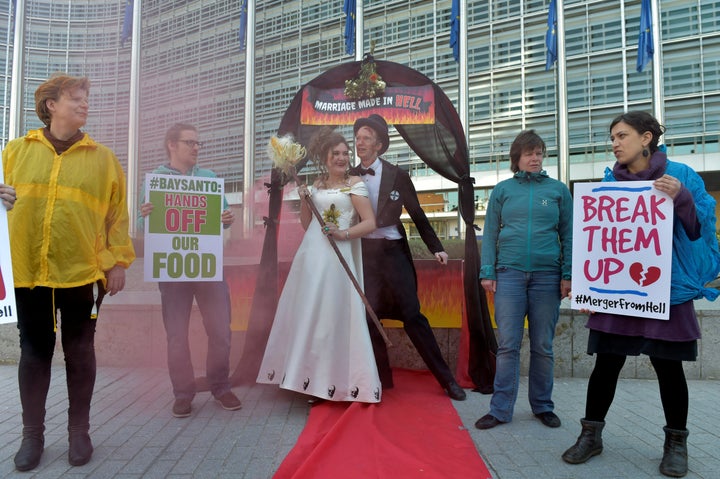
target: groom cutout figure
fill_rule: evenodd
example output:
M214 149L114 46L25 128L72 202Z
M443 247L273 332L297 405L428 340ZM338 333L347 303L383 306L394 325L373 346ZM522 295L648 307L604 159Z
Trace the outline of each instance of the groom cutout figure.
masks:
M427 318L421 314L417 290L417 280L410 250L400 216L404 207L411 217L424 242L440 263L446 266L448 256L419 203L417 195L408 173L379 157L389 148L389 137L387 123L381 115L373 114L366 118L360 118L354 123L355 145L361 164L351 170L351 174L361 175L368 189L378 228L362 238L362 249L365 295L378 317L401 320L406 333L435 378L453 400L466 400L466 393L458 384L443 357ZM382 337L374 325L369 323L369 330L379 373L383 389L393 388L393 380L386 346Z

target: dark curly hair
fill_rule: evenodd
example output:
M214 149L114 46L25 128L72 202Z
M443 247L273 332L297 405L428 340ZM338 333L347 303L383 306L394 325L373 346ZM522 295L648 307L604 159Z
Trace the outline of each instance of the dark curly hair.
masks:
M310 140L307 149L311 161L316 165L320 172L320 180L324 185L328 177L328 173L326 163L329 154L332 149L342 143L349 148L347 149L352 151L349 143L343 135L336 131L331 127L322 127Z
M611 132L615 125L622 122L628 125L641 135L649 131L652 135L652 139L648 147L651 154L658 150L658 144L660 137L664 134L666 129L649 113L642 111L632 111L617 116L610 124L609 131Z

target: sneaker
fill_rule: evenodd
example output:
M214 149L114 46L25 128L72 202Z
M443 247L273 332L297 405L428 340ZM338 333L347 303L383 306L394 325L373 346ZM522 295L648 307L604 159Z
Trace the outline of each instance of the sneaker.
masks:
M551 411L540 413L534 415L546 426L552 428L557 428L561 426L561 421L555 413Z
M227 391L220 396L215 398L222 405L223 409L231 411L238 410L242 408L241 402L236 396L235 394L230 391Z
M192 407L191 406L192 400L188 398L179 398L175 400L172 410L172 415L177 418L183 418L191 416Z

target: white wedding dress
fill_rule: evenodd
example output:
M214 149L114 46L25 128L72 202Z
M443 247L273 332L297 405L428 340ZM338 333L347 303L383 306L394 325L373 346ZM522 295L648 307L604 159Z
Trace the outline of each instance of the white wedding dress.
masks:
M359 295L326 237L322 233L320 224L314 216L293 259L287 279L279 300L274 321L257 379L259 383L279 384L281 388L292 390L331 401L354 401L377 403L381 398L381 387L368 330L365 308ZM321 214L333 209L338 213L337 222L339 229L346 229L357 222L357 214L352 205L350 194L369 196L365 184L361 181L350 187L339 189L313 189L312 199ZM359 284L363 285L362 270L361 239L335 241Z

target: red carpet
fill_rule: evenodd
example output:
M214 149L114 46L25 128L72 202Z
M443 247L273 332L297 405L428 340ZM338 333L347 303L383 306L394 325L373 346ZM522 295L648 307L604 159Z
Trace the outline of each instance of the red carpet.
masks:
M296 444L282 463L273 479L392 479L415 478L442 479L487 479L492 478L450 401L428 371L396 370L394 374L395 388L383 392L382 402L378 404L323 402L312 407L307 423Z

